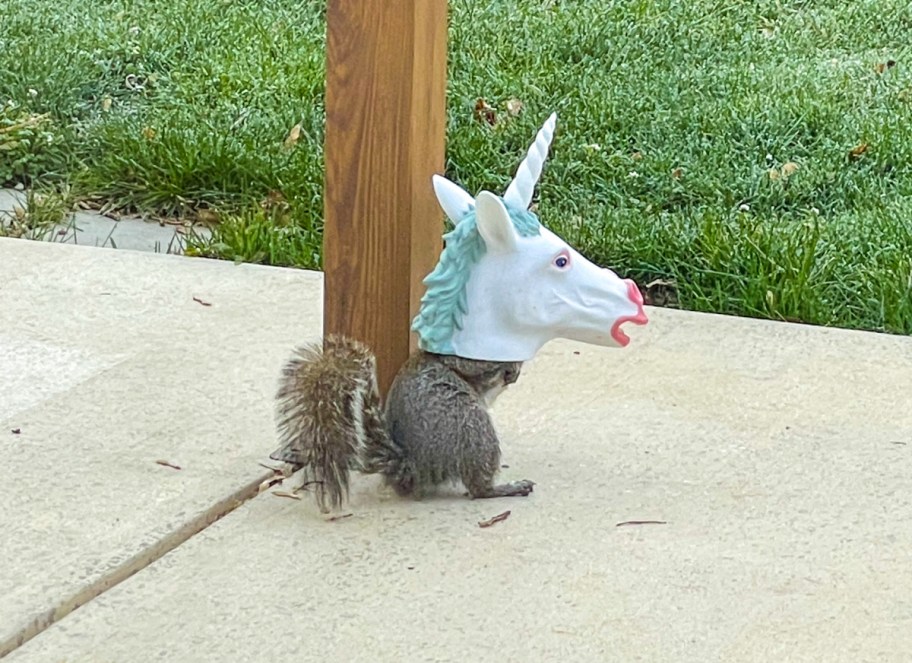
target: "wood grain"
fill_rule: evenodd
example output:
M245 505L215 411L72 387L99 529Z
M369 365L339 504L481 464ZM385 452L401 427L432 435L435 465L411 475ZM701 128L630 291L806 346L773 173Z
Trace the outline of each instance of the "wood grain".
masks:
M447 26L447 0L329 0L327 10L324 268L324 334L343 333L368 343L377 355L379 382L384 393L416 342L409 329L424 290L421 281L433 267L441 251L443 217L432 192L431 174L443 172L445 153Z

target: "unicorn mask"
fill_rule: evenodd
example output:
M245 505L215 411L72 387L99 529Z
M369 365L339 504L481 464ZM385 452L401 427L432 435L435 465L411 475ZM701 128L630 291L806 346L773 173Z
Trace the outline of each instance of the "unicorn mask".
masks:
M419 336L419 347L425 351L487 361L529 361L548 340L565 338L601 346L625 347L630 341L621 326L628 322L640 325L647 324L641 293L633 281L619 278L613 271L597 267L547 228L528 208L554 133L556 114L552 114L543 126L502 198L484 190L475 199L455 183L435 174L433 183L438 201L455 228L444 235L445 247L435 269L424 280L427 290L412 326Z

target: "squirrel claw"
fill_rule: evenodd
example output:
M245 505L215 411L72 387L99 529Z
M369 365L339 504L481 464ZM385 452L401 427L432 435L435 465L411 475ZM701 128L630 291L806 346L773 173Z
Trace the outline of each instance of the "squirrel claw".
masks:
M522 480L509 484L510 487L514 487L517 491L516 495L526 496L533 492L535 483L529 480Z

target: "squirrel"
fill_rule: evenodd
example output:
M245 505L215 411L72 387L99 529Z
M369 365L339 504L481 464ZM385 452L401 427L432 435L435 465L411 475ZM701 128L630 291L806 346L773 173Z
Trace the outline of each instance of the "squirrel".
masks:
M525 480L495 485L494 479L500 468L500 443L487 409L501 392L517 381L523 363L482 361L416 350L397 372L384 405L379 395L375 356L365 344L342 335L329 335L326 340L297 347L282 369L276 399L276 424L281 444L269 457L289 464L297 471L303 468L304 485L315 484L314 494L322 512L339 507L348 496L350 473L381 474L400 497L420 497L428 490L445 483L462 483L472 498L526 496L533 491L534 482Z

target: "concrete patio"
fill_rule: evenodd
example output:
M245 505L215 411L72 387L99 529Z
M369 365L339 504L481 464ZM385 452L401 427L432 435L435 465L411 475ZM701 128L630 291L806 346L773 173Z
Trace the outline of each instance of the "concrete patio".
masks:
M421 502L402 500L379 488L376 477L358 478L344 518L328 521L311 502L274 495L296 486L296 477L258 493L274 443L271 401L279 370L292 346L320 334L322 278L316 273L119 250L0 239L0 478L6 497L0 517L0 656L17 663L176 661L654 661L659 662L912 661L912 338L655 309L646 328L630 328L631 346L613 351L564 341L550 344L497 403L493 413L504 442L504 478L536 481L531 497L471 501L455 490ZM477 523L508 510L510 517L486 529Z

